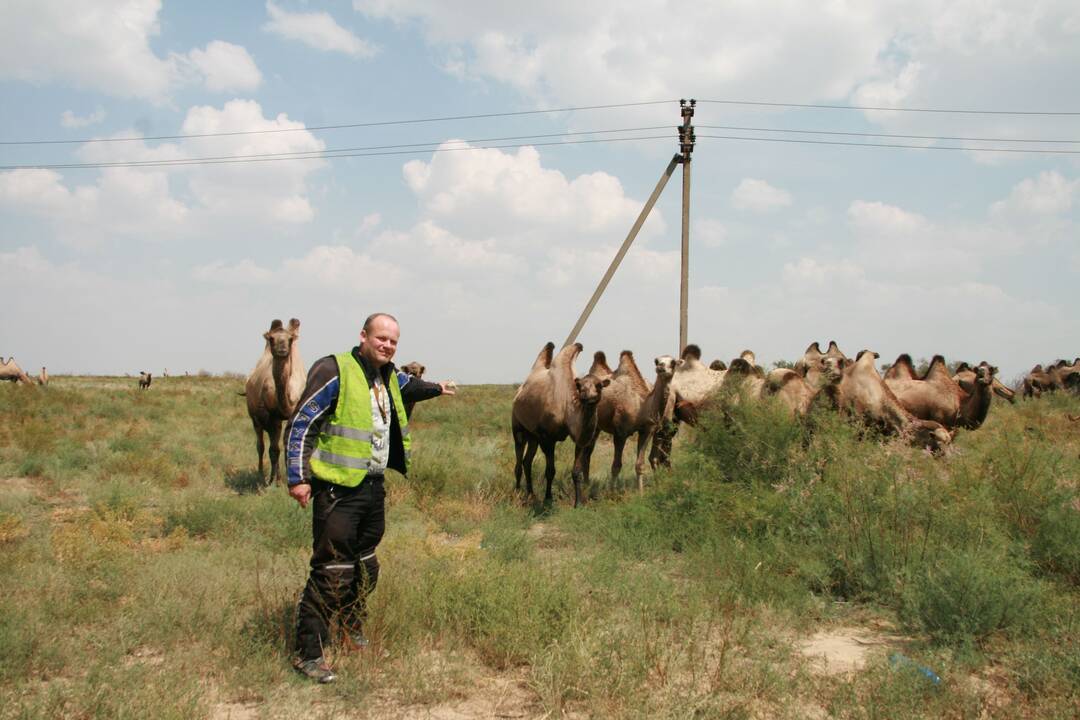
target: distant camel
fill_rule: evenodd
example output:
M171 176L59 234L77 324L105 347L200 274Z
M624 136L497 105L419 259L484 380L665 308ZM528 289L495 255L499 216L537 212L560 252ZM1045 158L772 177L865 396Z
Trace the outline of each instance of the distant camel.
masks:
M140 371L139 381L138 382L139 388L144 390L150 387L152 378L152 374L144 371Z
M260 479L264 478L264 431L270 438L269 454L271 469L268 485L278 480L282 425L294 414L306 382L305 370L300 356L298 342L300 321L293 318L286 329L280 319L273 320L269 330L263 335L265 342L263 353L245 383L245 392L248 410L256 436Z
M47 386L49 381L49 377L45 366L42 366L41 370L37 379L38 384L42 386Z
M409 376L420 380L427 368L423 365L415 361L402 365L399 369ZM405 404L406 415L410 420L413 416L413 410L416 402L409 402Z
M527 495L533 497L531 465L538 445L545 455L545 503L552 503L552 485L555 474L555 445L568 437L575 442L575 457L572 475L574 487L574 506L579 505L582 499L581 486L588 481L586 451L590 446L596 431L596 412L602 389L611 383L610 377L601 379L591 375L579 379L574 376L573 362L583 349L580 343L566 346L555 356L554 344L548 342L538 355L528 376L515 395L512 408L512 430L515 447L515 489L520 490L522 473L525 477Z
M13 356L4 362L0 357L0 381L7 381L15 383L21 383L29 385L34 383L18 365Z
M992 380L998 369L985 362L973 369L976 377L971 393L966 391L950 376L943 356L935 354L923 378L915 378L910 355L901 354L883 379L903 406L917 418L934 421L951 430L958 427L973 430L981 426L987 416L993 395Z

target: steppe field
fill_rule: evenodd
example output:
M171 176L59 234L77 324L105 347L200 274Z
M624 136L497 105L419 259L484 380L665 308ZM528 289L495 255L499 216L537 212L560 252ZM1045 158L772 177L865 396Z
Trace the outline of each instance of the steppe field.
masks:
M513 453L509 427L512 386L472 386L415 408L412 477L388 476L388 532L379 550L382 572L367 627L371 646L358 654L330 653L339 682L320 687L295 674L289 663L294 603L306 579L311 521L280 485L262 490L239 377L168 377L139 392L136 378L55 377L48 387L0 386L0 717L5 718L927 718L1067 718L1080 716L1080 452L1080 398L1062 395L1009 405L996 400L984 427L960 435L944 458L869 436L825 411L798 425L773 405L738 405L678 433L672 470L649 475L639 496L628 452L621 488L607 481L612 442L604 436L593 460L592 501L573 510L569 445L560 446L555 506L524 503L513 493Z

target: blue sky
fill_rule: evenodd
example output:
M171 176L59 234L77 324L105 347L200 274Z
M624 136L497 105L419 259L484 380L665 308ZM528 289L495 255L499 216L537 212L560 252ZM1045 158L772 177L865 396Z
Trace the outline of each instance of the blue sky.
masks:
M974 147L1080 150L1080 114L910 113L910 108L1080 113L1074 70L1080 66L1080 9L1072 2L977 2L680 4L663 2L519 3L357 0L346 2L203 2L15 0L6 4L0 41L0 141L99 139L286 129L290 132L126 142L0 146L0 166L177 159L613 130L607 137L669 135L659 140L485 149L479 143L451 152L243 164L0 170L0 280L12 311L0 318L0 353L35 371L104 373L250 370L272 318L301 318L302 352L308 362L354 343L363 317L376 309L394 312L403 322L399 361L421 360L435 376L466 382L518 382L545 341L562 342L676 147L677 103L332 130L308 130L317 126L698 98L692 192L690 337L710 360L753 348L764 362L797 358L811 341L837 339L848 353L869 347L889 361L899 353L996 362L1007 381L1037 363L1080 354L1076 288L1080 271L1078 154L976 153ZM633 349L640 363L676 349L680 179L677 173L580 338L587 351ZM967 147L962 151L721 140L707 134ZM798 134L791 130L995 139L989 142ZM706 99L886 108L846 110L738 105ZM784 129L786 133L716 129L709 126Z

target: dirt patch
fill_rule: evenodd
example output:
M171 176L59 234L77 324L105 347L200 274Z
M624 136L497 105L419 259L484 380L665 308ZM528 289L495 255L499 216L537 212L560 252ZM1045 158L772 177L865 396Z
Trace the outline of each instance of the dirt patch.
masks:
M462 698L429 706L399 708L394 716L410 720L471 720L477 718L532 718L541 714L534 695L520 678L497 676L480 678L471 689L467 690Z
M867 628L853 627L839 627L821 631L810 638L799 642L796 647L802 655L810 660L812 669L820 674L831 675L848 673L861 671L867 664L871 657L886 654L891 650L898 649L911 639L901 636Z
M211 708L209 716L211 720L254 720L259 717L258 706L256 703L225 702L216 704Z

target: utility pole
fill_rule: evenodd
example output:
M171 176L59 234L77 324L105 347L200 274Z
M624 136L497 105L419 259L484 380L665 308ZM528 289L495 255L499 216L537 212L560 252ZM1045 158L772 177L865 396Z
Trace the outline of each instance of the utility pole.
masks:
M695 98L688 101L680 100L681 111L683 122L679 129L680 152L678 156L683 167L682 207L681 249L680 308L679 331L679 350L680 356L688 343L688 298L690 197L691 175L691 160L696 138L695 130L691 123L696 103Z
M682 124L677 126L680 149L672 158L624 241L567 338L563 347L574 343L625 255L629 249L678 164L683 164L682 235L682 262L680 296L680 355L687 343L687 313L688 297L690 161L696 138L691 121L696 103L694 99L688 100L680 100Z

